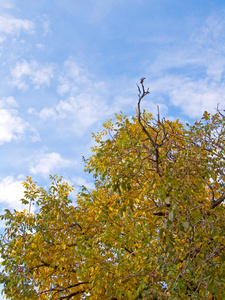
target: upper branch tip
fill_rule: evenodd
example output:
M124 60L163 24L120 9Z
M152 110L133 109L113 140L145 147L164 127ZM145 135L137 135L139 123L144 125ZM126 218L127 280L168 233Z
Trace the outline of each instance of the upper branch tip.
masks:
M144 77L143 76L140 80L141 85L142 84L146 78Z

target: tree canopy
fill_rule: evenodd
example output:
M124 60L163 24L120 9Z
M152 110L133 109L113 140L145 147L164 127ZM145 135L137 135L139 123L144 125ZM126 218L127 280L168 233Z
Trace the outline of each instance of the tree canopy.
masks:
M84 187L76 197L76 205L69 199L72 188L58 176L51 177L52 184L48 191L39 187L29 178L24 182L25 192L23 203L28 205L28 209L21 212L7 210L1 217L5 222L5 232L0 239L2 263L1 281L4 293L8 299L112 299L225 299L225 207L223 202L225 198L225 117L218 108L214 115L205 112L201 120L192 125L182 124L178 120L174 121L166 120L141 110L141 101L149 92L145 90L143 78L138 86L139 96L136 116L130 118L122 114L116 115L116 121L105 122L103 131L93 135L96 144L92 149L93 155L85 161L85 171L93 174L95 188L89 191ZM35 205L35 213L29 210L30 203Z

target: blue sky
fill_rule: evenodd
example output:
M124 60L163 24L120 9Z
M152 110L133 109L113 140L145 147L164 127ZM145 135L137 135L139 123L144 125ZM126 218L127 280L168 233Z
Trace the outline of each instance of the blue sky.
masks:
M222 109L225 105L225 5L224 1L132 0L47 0L30 1L26 0L1 0L0 5L0 189L0 213L6 208L13 209L21 209L20 199L23 194L21 183L27 175L33 177L42 186L48 186L48 175L57 173L74 185L76 193L81 185L92 186L91 178L83 173L82 156L91 156L90 147L94 144L90 133L101 130L103 122L110 119L121 110L129 116L134 114L137 101L137 91L136 84L142 76L146 77L146 83L152 93L144 100L143 105L149 112L155 112L158 104L163 117L191 122L200 118L205 110L213 112L219 102Z
M2 0L0 6L0 162L0 212L7 208L22 208L19 200L23 193L21 183L27 175L31 176L43 186L48 185L48 175L57 173L73 184L78 191L80 183L91 187L91 178L83 173L82 154L87 158L90 154L90 148L93 143L90 133L100 130L103 122L111 118L121 110L128 115L134 114L137 101L137 93L136 84L143 75L147 77L146 84L150 89L151 93L143 104L149 112L155 112L158 104L163 116L172 119L178 118L184 122L200 118L205 109L213 112L218 103L224 109L225 41L225 5L223 1L120 0L86 0L82 2L74 0L52 1Z
M23 196L22 182L28 174L42 186L47 187L49 173L61 175L75 186L75 193L81 184L92 187L92 179L83 173L82 156L91 156L90 147L94 144L90 133L101 130L103 122L110 119L121 110L129 116L134 115L137 101L137 91L136 84L142 76L146 77L146 83L152 93L143 101L143 106L150 112L155 112L158 104L163 117L191 122L200 118L205 110L213 112L218 104L224 109L225 103L225 2L217 0L212 1L144 0L40 0L36 1L20 0L1 0L0 5L0 181L0 214L6 209L22 209L19 199Z

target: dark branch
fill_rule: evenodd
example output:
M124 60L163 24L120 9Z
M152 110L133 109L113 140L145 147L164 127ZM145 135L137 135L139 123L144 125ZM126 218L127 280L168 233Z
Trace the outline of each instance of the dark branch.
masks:
M141 101L146 95L150 93L148 87L147 91L145 90L144 83L143 83L145 79L146 78L142 78L140 81L141 85L141 89L139 85L137 85L139 94L138 97L139 95L138 106L138 120L143 130L148 137L151 142L154 147L155 145L155 143L151 136L143 124L141 118L141 111L140 107Z
M218 199L211 202L210 204L210 208L213 209L223 202L225 199L225 193L223 193Z
M168 213L162 212L154 212L153 214L157 216L161 216L166 217L168 216Z
M67 296L63 296L58 299L64 299L69 300L70 299L74 296L82 294L86 291L84 290L80 290L82 291L75 292Z

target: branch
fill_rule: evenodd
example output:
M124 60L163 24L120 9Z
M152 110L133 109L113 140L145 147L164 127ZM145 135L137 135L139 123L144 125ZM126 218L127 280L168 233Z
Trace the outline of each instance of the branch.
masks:
M221 113L221 111L225 111L225 110L219 110L219 104L217 104L217 106L216 110L220 115L221 117L225 118L225 115Z
M139 98L138 103L138 120L143 130L148 137L154 147L155 147L155 143L151 136L143 124L141 118L141 112L140 105L141 101L146 95L150 93L148 87L147 91L145 90L144 83L143 83L145 79L144 76L143 79L142 77L140 81L141 85L141 89L139 85L137 85L139 94L138 93Z
M225 200L225 193L223 193L218 199L211 202L210 204L210 208L213 209L216 207Z
M160 216L167 217L168 215L168 213L164 212L154 212L153 214L156 216Z
M75 292L71 294L70 294L67 296L63 296L57 299L65 299L69 300L70 299L74 296L82 294L86 291L84 290L80 290L82 291Z
M56 287L52 287L51 289L43 291L37 294L40 295L45 294L53 292L55 292L52 298L51 296L51 299L53 299L53 298L55 295L63 292L73 288L76 287L77 287L84 284L89 284L89 282L79 282L79 283L65 287L58 288ZM62 296L59 298L57 299L69 299L74 296L80 294L81 294L85 292L85 290L78 290L80 291L73 292L73 293L66 296Z
M58 299L65 299L69 300L70 299L74 296L79 295L85 293L85 290L81 290L70 294L66 296L62 296Z
M137 85L139 94L138 93L139 98L138 103L138 121L141 126L143 131L147 136L149 139L151 143L154 148L156 157L156 165L158 174L160 175L159 164L159 152L157 143L153 139L143 123L142 124L141 113L140 104L142 99L148 94L150 93L149 91L149 87L146 91L144 85L144 83L145 77L144 77L140 79L141 89L139 85ZM158 122L160 122L159 117L160 119L159 110L158 112ZM157 139L157 135L156 136L156 141ZM152 128L153 130L155 129L153 128ZM157 133L158 135L158 132L156 132Z

